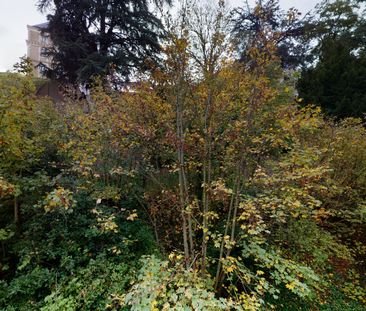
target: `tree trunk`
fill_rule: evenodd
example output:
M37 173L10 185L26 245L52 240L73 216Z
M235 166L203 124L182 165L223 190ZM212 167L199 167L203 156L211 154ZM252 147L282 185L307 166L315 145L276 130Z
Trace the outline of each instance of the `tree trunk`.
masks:
M211 120L212 98L213 97L212 90L209 90L206 106L205 117L205 148L204 157L203 184L203 197L202 201L203 209L203 226L202 252L201 271L202 275L206 269L207 247L209 236L208 237L209 225L209 221L208 217L210 201L210 190L209 188L211 184L211 167L212 145Z
M14 197L14 223L16 227L17 232L19 233L20 231L20 210L19 203L17 197Z
M178 169L179 177L179 189L180 205L182 217L183 240L185 259L186 267L188 268L191 262L191 258L193 255L193 247L192 226L191 217L190 213L187 213L186 209L188 202L188 196L187 181L185 172L184 151L184 139L183 118L183 114L181 88L182 81L179 81L177 85L176 96L176 121L178 142L177 153L178 162L179 170Z
M231 200L230 201L228 214L226 222L225 229L222 241L220 247L220 251L218 263L216 273L215 282L214 286L217 290L220 285L222 273L222 262L221 262L224 256L225 241L225 237L228 236L230 226L231 222L234 205L240 186L240 165L238 165L238 170L233 189L233 192L231 196Z

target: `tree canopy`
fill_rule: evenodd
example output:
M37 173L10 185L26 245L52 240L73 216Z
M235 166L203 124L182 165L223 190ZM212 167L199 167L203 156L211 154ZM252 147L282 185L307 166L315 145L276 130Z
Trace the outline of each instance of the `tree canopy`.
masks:
M276 45L278 55L284 68L293 68L298 66L304 62L304 56L306 52L307 45L304 39L305 30L307 22L307 16L301 17L301 13L296 9L292 8L287 12L281 9L278 0L266 0L264 1L256 1L254 6L244 6L234 9L232 13L233 28L232 30L238 45L241 61L245 61L248 57L248 51L253 44L258 45L259 42L270 41Z
M55 47L46 52L53 57L53 67L49 71L49 75L58 80L72 83L79 82L87 82L93 76L101 76L105 77L113 75L117 78L126 79L136 70L145 67L149 60L155 59L160 48L159 41L163 33L161 21L152 13L148 0L127 1L123 0L84 0L80 1L64 0L39 0L39 10L52 12L48 15L49 24L48 29Z
M312 62L302 70L302 74L298 84L299 95L304 98L304 102L321 106L327 114L341 118L352 116L361 118L366 111L366 21L364 11L358 1L346 0L338 0L333 2L324 1L317 7L316 14L313 18L313 24L307 35L308 41L313 40L313 47L310 51Z

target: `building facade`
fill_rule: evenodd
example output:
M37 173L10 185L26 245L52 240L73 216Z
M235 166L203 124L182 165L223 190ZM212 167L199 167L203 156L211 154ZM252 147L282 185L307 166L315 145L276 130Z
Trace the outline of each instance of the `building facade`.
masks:
M27 47L27 57L32 61L33 67L33 72L34 76L39 77L43 77L45 68L51 68L52 64L52 58L44 55L47 49L48 48L52 47L52 44L49 33L47 31L48 23L43 23L36 25L27 25L28 32Z

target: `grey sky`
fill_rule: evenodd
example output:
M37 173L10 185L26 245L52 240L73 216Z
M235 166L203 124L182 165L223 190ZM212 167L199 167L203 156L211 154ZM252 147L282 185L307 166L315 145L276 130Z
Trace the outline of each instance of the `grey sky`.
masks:
M300 10L300 12L305 13L306 13L314 8L316 4L320 2L320 0L280 0L279 3L280 1L281 8L286 10L292 7L294 7ZM230 0L230 5L235 7L247 2L244 0ZM248 0L250 4L255 2L255 0Z
M32 25L44 22L47 18L38 12L35 5L37 1L35 0L0 0L0 72L10 70L14 64L18 61L20 57L26 54L26 44L27 30L26 25L28 24ZM291 7L296 7L302 12L306 12L313 8L320 0L279 0L282 8L287 9ZM230 0L231 6L238 6L246 2L244 0ZM253 4L254 0L251 0L249 2Z

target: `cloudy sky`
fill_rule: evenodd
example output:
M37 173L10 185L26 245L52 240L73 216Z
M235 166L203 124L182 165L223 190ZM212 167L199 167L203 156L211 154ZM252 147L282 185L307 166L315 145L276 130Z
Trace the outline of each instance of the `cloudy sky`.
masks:
M18 61L20 57L26 54L26 50L27 24L32 25L41 23L45 21L47 18L37 11L35 4L36 4L37 0L0 0L0 72L8 70L12 68L12 65ZM319 0L280 0L281 5L285 10L291 7L295 7L304 13L312 9ZM243 0L230 0L231 6L238 6L245 2ZM254 0L249 1L254 3Z

